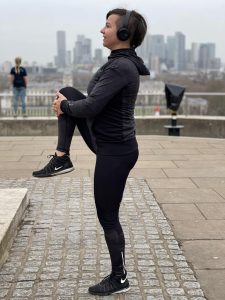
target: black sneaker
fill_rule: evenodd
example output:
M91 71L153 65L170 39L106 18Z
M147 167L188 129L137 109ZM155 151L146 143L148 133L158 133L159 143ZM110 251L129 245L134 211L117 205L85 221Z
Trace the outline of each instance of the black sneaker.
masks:
M122 293L127 291L131 288L129 286L129 282L127 278L127 274L124 275L124 278L115 276L116 275L111 274L106 277L99 283L93 286L89 287L88 292L93 295L105 296L118 293Z
M50 155L48 156L49 158L52 157L48 164L42 169L38 171L35 171L31 174L35 177L46 177L63 174L74 170L74 168L69 156L65 154L62 156L57 156L55 152L55 155Z

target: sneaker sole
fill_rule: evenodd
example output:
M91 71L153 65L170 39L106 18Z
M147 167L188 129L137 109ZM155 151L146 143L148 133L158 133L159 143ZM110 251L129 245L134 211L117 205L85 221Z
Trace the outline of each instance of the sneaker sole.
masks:
M66 169L52 174L49 176L54 176L59 175L70 172L74 170L74 167L73 167Z
M129 287L122 289L115 292L111 292L101 293L97 293L91 292L89 291L90 294L95 295L102 296L106 296L115 294L124 293L130 290L130 287Z
M113 294L124 293L130 290L130 287L123 289L119 291L112 293Z
M74 170L74 167L72 167L67 169L51 174L37 175L32 174L33 177L42 178L54 176L64 174L70 172Z

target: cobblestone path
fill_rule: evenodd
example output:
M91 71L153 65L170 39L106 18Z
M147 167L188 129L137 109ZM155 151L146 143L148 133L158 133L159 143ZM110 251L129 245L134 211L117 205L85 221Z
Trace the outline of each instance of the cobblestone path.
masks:
M18 300L35 299L40 300L61 299L68 300L77 299L81 300L96 299L162 300L166 299L177 300L205 300L204 295L173 234L172 230L144 179L129 178L127 184L121 208L120 216L126 239L126 262L131 288L126 294L104 297L94 297L87 293L88 286L93 284L109 273L110 267L109 257L102 231L96 217L93 195L93 183L90 177L79 178L59 177L47 179L29 179L1 180L0 188L27 187L29 191L30 205L13 244L7 261L0 270L0 299L11 299Z

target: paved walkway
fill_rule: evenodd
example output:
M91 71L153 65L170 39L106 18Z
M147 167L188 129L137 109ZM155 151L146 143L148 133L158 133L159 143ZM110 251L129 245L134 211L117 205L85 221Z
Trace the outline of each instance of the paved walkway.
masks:
M182 300L225 299L224 287L225 283L225 230L225 141L221 140L154 136L139 136L140 158L128 181L121 209L121 216L127 238L127 262L132 288L126 295L107 297L107 299L163 299ZM87 287L107 273L109 260L102 233L96 218L93 199L92 182L94 163L94 156L85 146L79 136L74 139L71 155L77 170L69 174L48 179L36 179L31 177L31 171L46 163L46 155L53 153L56 142L56 137L0 137L0 188L13 188L24 187L28 188L31 203L11 250L9 258L0 271L0 299L94 299L87 294Z

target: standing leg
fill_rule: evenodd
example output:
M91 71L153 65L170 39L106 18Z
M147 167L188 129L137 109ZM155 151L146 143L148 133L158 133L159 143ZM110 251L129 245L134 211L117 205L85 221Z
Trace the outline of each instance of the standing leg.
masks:
M22 113L24 117L26 113L26 89L25 87L21 87L20 90L20 94L22 105Z
M13 90L13 104L14 112L14 116L16 116L18 111L18 107L19 95L18 88L14 87Z
M129 286L129 282L126 278L125 259L125 241L123 231L119 219L119 210L127 178L131 169L132 169L136 162L138 157L138 151L135 151L130 154L121 156L109 156L97 155L94 182L94 189L97 214L104 231L106 241L111 259L112 271L111 275L104 279L101 283L89 288L89 293L97 295L108 295L112 293L127 290Z

